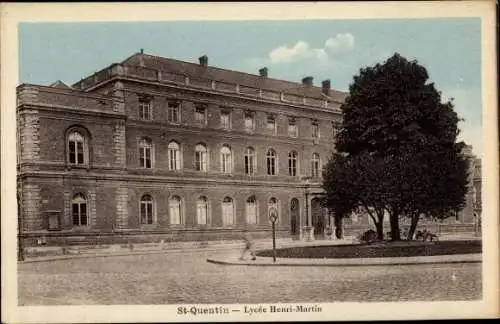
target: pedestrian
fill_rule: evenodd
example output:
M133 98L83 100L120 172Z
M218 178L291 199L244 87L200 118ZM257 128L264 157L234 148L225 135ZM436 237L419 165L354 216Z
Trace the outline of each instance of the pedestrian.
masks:
M243 240L245 244L244 248L240 257L240 260L245 260L247 254L249 253L251 257L252 260L256 260L256 255L254 249L254 245L249 234L245 231L243 238Z

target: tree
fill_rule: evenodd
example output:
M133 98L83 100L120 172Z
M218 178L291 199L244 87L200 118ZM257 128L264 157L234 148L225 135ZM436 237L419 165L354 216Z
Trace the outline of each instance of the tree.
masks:
M466 191L467 179L467 163L462 153L463 143L457 143L459 119L451 101L441 103L441 95L432 82L428 82L429 77L426 69L415 61L409 61L397 53L382 64L362 68L349 87L349 95L341 106L343 117L342 129L337 136L336 148L338 152L347 162L341 162L364 171L359 177L346 177L355 190L344 197L350 201L370 201L367 211L388 212L391 228L391 236L393 240L400 240L399 220L401 215L409 216L413 219L412 227L415 228L421 215L444 215L446 210L458 210L462 208ZM341 192L331 191L336 183L328 183L324 186L328 196L338 196L330 202L340 201ZM333 159L332 168L338 167L337 159ZM350 170L350 174L356 174L355 170Z

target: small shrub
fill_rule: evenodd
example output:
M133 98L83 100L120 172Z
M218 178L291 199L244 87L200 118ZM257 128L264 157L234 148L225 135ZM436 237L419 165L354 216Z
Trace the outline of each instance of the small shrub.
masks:
M370 230L365 231L359 238L360 241L364 243L369 243L373 242L377 240L377 233L374 231L370 229Z

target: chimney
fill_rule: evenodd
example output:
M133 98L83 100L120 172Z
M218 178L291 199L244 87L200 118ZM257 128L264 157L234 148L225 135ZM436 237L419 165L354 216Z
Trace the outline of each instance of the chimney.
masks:
M204 67L207 67L208 65L208 57L206 55L202 55L204 56L199 57L199 64Z
M268 77L268 68L266 67L264 67L260 69L259 72L260 76L264 77Z
M313 84L313 77L311 76L307 76L309 77L304 77L302 80L302 84L308 86L312 86Z
M329 79L327 80L322 81L322 90L325 95L329 95L331 87L331 82Z

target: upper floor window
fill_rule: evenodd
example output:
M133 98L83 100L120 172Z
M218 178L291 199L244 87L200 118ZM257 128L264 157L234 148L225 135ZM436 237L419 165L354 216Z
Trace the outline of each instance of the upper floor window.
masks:
M289 174L291 176L297 176L297 152L293 151L292 150L289 154L288 158L289 158L288 164Z
M312 137L315 138L319 138L320 136L319 122L317 121L312 121L312 125L311 123L312 129Z
M295 118L291 117L288 122L288 132L289 136L294 138L298 136L298 130L296 120Z
M255 161L256 163L255 154L255 150L251 147L247 147L245 150L245 172L247 175L251 175L255 174Z
M148 98L139 98L139 118L145 120L152 120L152 100Z
M148 225L153 224L154 220L153 217L153 200L151 196L152 195L146 194L141 197L140 206L140 217L141 225Z
M195 120L197 124L201 126L205 126L207 122L207 118L206 113L207 115L207 110L205 106L203 105L197 105L195 109Z
M173 141L169 143L168 148L169 169L172 171L176 171L180 170L181 166L181 160L180 147L178 143Z
M88 223L87 206L87 202L86 197L82 194L79 193L74 196L71 202L72 208L72 222L74 226L85 226L89 225Z
M170 101L167 103L168 107L168 121L172 123L180 123L181 119L180 104L178 101Z
M226 111L221 111L220 118L220 126L222 129L227 130L231 129L231 117L230 112Z
M271 115L270 114L267 118L267 128L272 134L276 134L276 120L275 116Z
M220 155L221 159L221 172L224 173L231 173L232 171L232 153L231 148L227 145L223 145L221 149Z
M318 153L313 153L312 158L312 176L315 177L319 177L320 171L320 157Z
M334 122L332 122L332 138L335 140L340 131L340 125L338 123Z
M145 168L152 168L152 142L149 138L144 138L140 140L139 145L139 157L140 167Z
M78 165L82 165L87 164L88 156L88 152L87 143L85 138L80 132L74 131L69 134L68 139L68 155L69 153L68 159L70 164Z
M276 157L277 159L276 153L273 149L269 149L267 153L267 174L270 175L276 175Z
M202 144L197 144L195 148L195 170L197 171L201 171L206 172L208 168L208 155L206 146Z
M245 113L244 125L245 131L250 132L254 131L255 127L255 123L254 112L248 111Z

